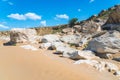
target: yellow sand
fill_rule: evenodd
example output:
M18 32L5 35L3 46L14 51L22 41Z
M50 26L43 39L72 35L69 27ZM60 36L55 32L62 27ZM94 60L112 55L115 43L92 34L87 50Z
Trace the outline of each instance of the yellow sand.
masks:
M111 74L107 72L99 72L93 68L89 66L85 65L73 65L72 63L68 63L68 64L64 62L60 59L57 60L57 57L54 59L51 58L56 56L46 56L45 53L47 52L43 51L39 50L40 51L32 51L23 49L17 46L0 46L0 80L116 80L114 76ZM66 60L65 58L64 60Z

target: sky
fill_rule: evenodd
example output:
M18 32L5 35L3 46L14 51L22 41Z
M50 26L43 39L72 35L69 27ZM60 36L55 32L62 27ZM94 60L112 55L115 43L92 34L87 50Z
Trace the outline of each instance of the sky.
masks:
M76 17L77 19L78 17L79 21L84 20L95 14L97 14L102 10L108 9L116 4L120 4L120 0L0 0L0 30L9 30L13 28L25 28L34 27L43 26L41 27L48 26L52 26L57 25L64 24L68 23L69 20Z

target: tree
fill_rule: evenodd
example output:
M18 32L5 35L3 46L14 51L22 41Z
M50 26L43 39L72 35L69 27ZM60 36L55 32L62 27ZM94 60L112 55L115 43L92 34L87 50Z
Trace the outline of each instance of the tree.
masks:
M78 20L78 18L71 18L73 19L69 20L69 27L73 27Z

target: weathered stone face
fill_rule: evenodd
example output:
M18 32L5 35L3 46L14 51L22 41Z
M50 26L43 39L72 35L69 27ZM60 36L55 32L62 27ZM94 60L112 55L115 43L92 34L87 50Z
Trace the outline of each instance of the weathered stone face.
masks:
M120 31L120 6L117 6L111 13L109 16L108 20L106 22L102 27L102 29L107 30L115 30Z
M71 34L73 30L72 28L66 28L62 30L62 32L67 34Z
M92 33L96 31L101 31L101 25L105 24L104 23L104 21L102 20L96 21L96 22L92 20L88 21L87 21L81 24L81 32L86 33Z
M50 42L59 42L60 41L59 36L60 35L51 34L47 34L49 35L44 35L41 40L41 42L45 43Z
M62 36L60 40L66 43L73 44L78 44L79 43L81 39L81 35L65 35L63 36Z
M68 55L66 56L72 59L84 59L88 60L95 59L100 59L96 56L95 56L94 52L87 50L82 51L78 50L79 51L75 51L70 53L63 53L63 56Z
M110 14L108 19L106 23L107 24L120 24L120 6L118 7Z
M36 31L33 29L13 29L15 30L11 30L10 37L10 41L13 42L18 43L31 42L35 41L35 39L37 35Z
M95 38L88 43L87 49L90 50L91 50L98 53L118 53L120 50L120 38L116 35L114 35L118 33L116 32L111 33L113 32L111 32L109 32L99 37ZM120 34L119 32L118 36Z
M17 43L21 42L20 43L28 41L28 38L25 34L17 32L11 32L10 36L11 42L19 42Z

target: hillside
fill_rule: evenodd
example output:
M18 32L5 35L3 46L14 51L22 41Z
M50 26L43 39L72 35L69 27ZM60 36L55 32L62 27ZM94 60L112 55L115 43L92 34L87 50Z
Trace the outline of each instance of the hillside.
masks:
M61 25L57 26L45 27L37 27L25 29L15 28L9 31L4 32L0 32L0 46L1 48L0 53L1 65L0 69L4 76L2 78L5 80L8 78L11 80L20 80L53 80L65 80L81 80L79 79L86 80L99 80L97 79L104 80L119 80L120 78L120 31L116 30L116 25L119 29L120 21L120 7L119 5L115 5L115 6L106 10L101 11L98 15L90 17L89 19L80 22L76 22L76 18L71 19L68 24ZM107 29L103 28L103 26L106 26L107 25ZM70 22L72 23L70 26Z
M120 6L120 5L116 5L112 7L107 9L108 10L102 10L98 15L94 15L87 19L87 21L90 20L97 20L98 18L101 19L108 19L109 16L111 12L112 12L117 8ZM85 21L86 21L86 20L85 19Z
M94 15L87 19L79 22L76 24L79 25L83 28L84 26L86 29L90 29L88 31L88 32L92 32L95 30L91 31L89 31L91 29L92 30L91 27L92 25L92 28L94 24L95 25L97 24L95 23L101 24L99 26L102 26L104 23L105 25L105 23L107 20L111 12L112 12L117 8L120 6L120 5L116 5L112 7L107 9L108 10L102 10L98 15ZM43 27L35 27L31 29L35 29L37 31L38 35L43 35L53 33L51 34L55 33L63 31L61 30L69 26L68 24L64 24L55 26ZM2 31L1 30L0 35L9 35L9 31ZM81 32L85 32L86 30L85 31L81 31ZM78 27L79 29L81 28L79 27ZM95 28L96 26L94 26ZM97 26L98 27L98 24Z

